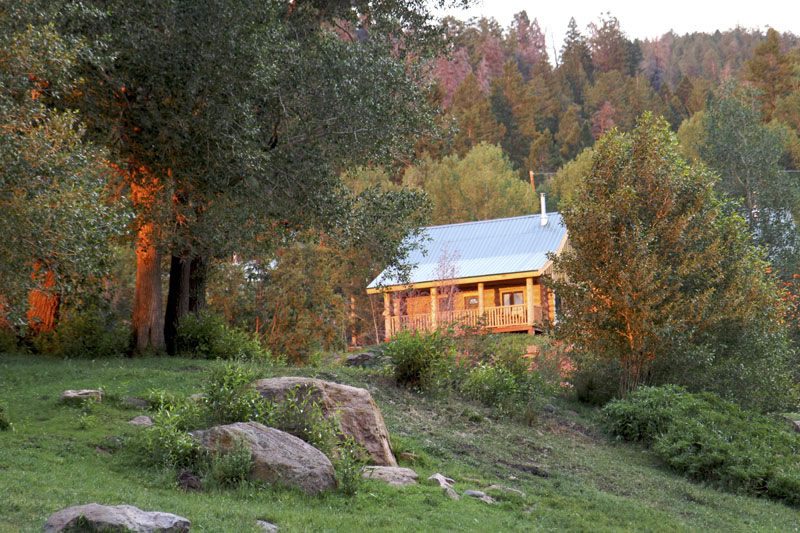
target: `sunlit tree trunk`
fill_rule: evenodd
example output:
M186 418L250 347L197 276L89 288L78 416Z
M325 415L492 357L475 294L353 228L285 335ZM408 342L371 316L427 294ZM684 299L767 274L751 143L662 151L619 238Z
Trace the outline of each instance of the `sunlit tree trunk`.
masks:
M161 254L158 247L157 228L153 220L145 219L140 222L137 234L136 251L137 266L132 321L134 352L163 352L166 348L164 336L164 316L161 283ZM157 179L147 175L145 169L140 169L136 178L131 180L132 201L140 216L152 209L156 196L161 189Z
M54 272L46 267L41 261L36 261L33 268L32 278L37 286L28 293L28 303L27 320L30 330L33 335L51 331L55 328L60 302L60 295L55 290L56 280Z

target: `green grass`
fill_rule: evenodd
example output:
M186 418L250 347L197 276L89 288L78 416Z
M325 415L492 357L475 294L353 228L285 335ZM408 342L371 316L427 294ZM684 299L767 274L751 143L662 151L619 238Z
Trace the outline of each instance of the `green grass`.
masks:
M508 496L495 507L467 498L451 502L438 488L424 484L400 489L370 481L352 498L338 494L309 497L296 492L248 485L232 491L189 493L176 489L172 473L137 466L118 441L139 431L126 421L140 413L119 401L126 396L143 396L151 389L167 389L183 395L198 391L213 361L149 358L133 360L60 361L29 356L0 355L0 404L5 405L14 430L0 432L0 531L40 531L48 515L63 507L92 502L135 505L144 509L172 512L190 518L193 531L256 531L255 521L262 518L278 524L282 531L369 531L652 530L796 531L800 522L799 510L772 501L724 493L690 482L670 472L651 453L634 446L613 443L598 430L596 410L562 400L556 403L558 410L531 426L493 418L490 410L452 398L431 399L397 388L381 372L335 367L316 369L266 369L263 375L306 374L369 388L382 410L397 449L414 453L418 457L412 466L423 480L436 471L456 479L456 490L481 489L495 482L525 491L525 497ZM104 402L86 408L58 405L59 394L67 388L103 388L108 396ZM547 479L531 473L533 465L550 473Z

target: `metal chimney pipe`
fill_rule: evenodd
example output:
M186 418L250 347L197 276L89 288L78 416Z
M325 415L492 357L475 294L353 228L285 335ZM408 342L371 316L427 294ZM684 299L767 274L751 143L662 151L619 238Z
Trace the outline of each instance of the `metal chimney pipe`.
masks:
M540 196L540 226L546 226L548 222L548 219L546 211L546 206L545 193L541 193Z

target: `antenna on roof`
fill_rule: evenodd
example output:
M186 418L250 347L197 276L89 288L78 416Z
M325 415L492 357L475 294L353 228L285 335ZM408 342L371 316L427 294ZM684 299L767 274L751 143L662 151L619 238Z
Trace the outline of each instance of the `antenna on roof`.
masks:
M541 193L540 196L540 226L546 226L548 222L548 217L546 211L546 204L545 193Z

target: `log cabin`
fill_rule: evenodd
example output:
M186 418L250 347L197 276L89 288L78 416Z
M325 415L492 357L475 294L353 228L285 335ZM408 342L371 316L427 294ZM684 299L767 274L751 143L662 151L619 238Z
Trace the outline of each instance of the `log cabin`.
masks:
M422 229L420 242L407 259L412 268L409 276L402 281L389 269L383 271L367 287L368 294L384 294L384 328L386 341L403 329L431 331L443 327L472 327L487 332L526 332L531 334L541 331L556 320L557 296L542 283L543 278L553 274L551 254L559 255L567 244L567 232L559 213L547 213L543 194L540 214L427 227Z

